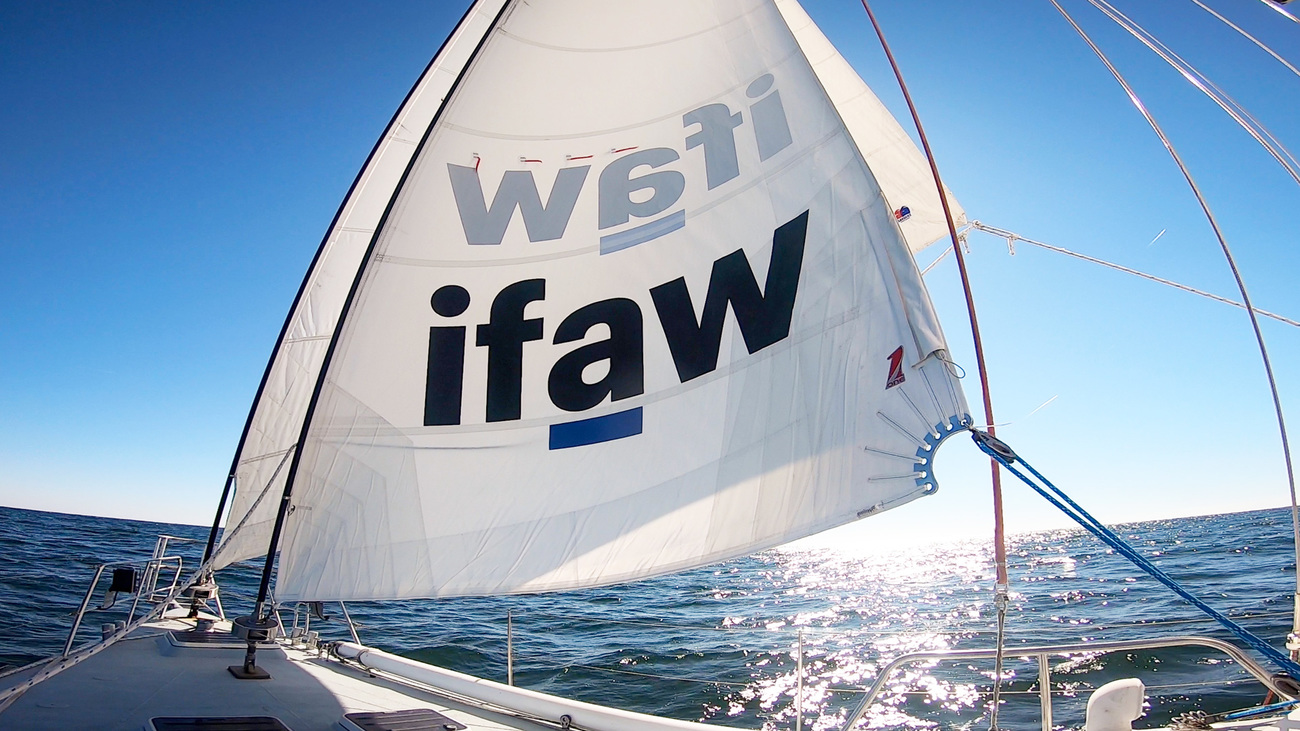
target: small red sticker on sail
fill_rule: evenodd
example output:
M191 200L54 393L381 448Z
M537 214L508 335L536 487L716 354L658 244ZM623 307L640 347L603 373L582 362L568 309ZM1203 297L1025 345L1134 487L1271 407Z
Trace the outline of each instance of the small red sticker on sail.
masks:
M888 356L889 368L886 390L894 387L904 382L905 378L903 370L903 363L904 351L902 346L900 346Z

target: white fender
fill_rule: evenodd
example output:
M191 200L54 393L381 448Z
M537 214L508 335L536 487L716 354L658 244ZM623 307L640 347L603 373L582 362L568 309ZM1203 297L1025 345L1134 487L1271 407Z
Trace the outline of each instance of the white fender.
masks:
M1094 691L1087 703L1085 731L1132 731L1132 722L1144 715L1145 688L1142 682L1135 678L1114 681L1106 684Z

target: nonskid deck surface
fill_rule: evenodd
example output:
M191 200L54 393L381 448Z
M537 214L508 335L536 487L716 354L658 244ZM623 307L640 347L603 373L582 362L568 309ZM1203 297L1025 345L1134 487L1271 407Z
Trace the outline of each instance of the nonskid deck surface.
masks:
M28 690L0 715L0 729L7 731L46 730L142 731L154 717L202 717L267 716L278 718L291 731L338 731L346 713L433 709L475 731L542 731L542 727L528 721L466 706L439 696L370 675L362 670L318 655L317 651L283 646L265 647L258 652L258 665L271 673L271 680L237 680L226 669L242 662L244 650L226 643L178 647L167 637L172 630L193 630L193 621L168 619L146 625L97 655ZM21 679L10 677L0 682L4 688Z

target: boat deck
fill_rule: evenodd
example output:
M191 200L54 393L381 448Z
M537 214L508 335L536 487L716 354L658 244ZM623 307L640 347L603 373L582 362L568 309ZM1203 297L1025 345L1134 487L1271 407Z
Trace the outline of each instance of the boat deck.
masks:
M366 671L323 656L315 650L286 645L264 646L258 653L258 666L272 674L269 680L237 680L226 669L242 663L245 650L230 642L179 645L169 636L173 630L193 630L192 620L166 619L143 626L97 655L31 688L0 713L0 728L12 731L31 729L94 729L98 731L139 731L151 728L150 719L162 717L275 717L292 731L339 731L346 713L433 709L473 731L543 731L546 727L516 717L470 707L426 691L372 675ZM12 676L0 681L0 688L22 681L24 676Z
M258 653L258 665L272 676L266 680L238 680L226 668L243 663L244 645L226 634L230 623L217 623L218 633L197 634L193 620L175 616L146 624L98 654L29 689L0 712L0 729L7 731L43 730L164 731L183 728L189 731L271 729L264 725L161 723L155 726L151 719L190 719L275 718L288 731L460 731L460 724L469 731L556 731L556 726L458 701L414 681L391 678L302 645L285 642L263 645ZM1286 718L1269 718L1213 724L1217 731L1281 731L1300 728L1300 709ZM347 714L414 711L432 710L446 717L435 724L381 719L375 724L345 722ZM611 725L583 726L664 731L704 728L693 724L654 718L651 726L635 722L639 714L624 714ZM9 688L40 671L39 667L0 679L0 688Z

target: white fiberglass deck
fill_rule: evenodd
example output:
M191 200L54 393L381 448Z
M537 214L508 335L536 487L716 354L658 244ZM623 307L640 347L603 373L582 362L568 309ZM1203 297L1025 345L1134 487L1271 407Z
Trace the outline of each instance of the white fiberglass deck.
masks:
M242 663L244 650L234 647L177 647L168 638L169 631L193 629L192 620L170 619L144 626L97 655L28 690L0 715L0 728L10 731L34 729L142 731L153 717L236 716L274 716L292 731L337 731L345 713L426 708L436 710L476 731L542 731L545 727L523 719L469 707L434 694L371 675L365 671L319 655L316 651L290 647L262 648L258 653L258 665L271 673L271 680L236 680L225 668ZM22 680L11 676L3 685Z

